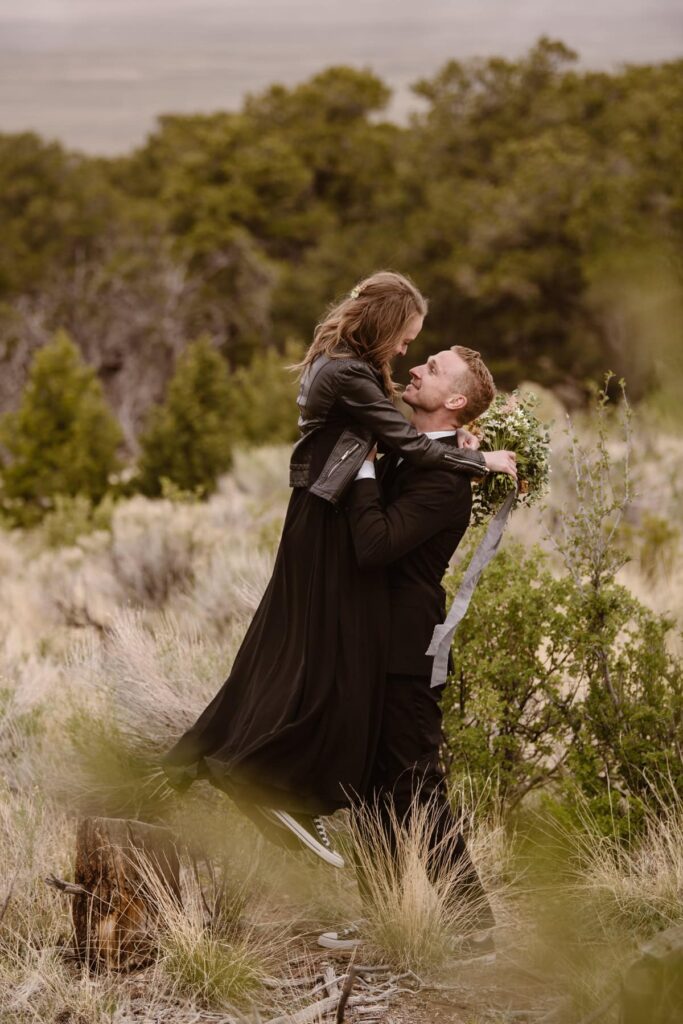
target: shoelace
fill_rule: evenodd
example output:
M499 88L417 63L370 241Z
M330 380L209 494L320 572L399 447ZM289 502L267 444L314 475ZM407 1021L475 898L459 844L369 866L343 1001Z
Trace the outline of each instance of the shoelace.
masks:
M327 848L331 848L331 844L329 838L322 820L320 817L314 817L313 822L321 841Z

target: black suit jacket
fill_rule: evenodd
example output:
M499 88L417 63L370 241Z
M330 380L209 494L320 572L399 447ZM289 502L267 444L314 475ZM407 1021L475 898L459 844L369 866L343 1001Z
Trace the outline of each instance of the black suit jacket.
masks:
M396 469L396 456L387 456L379 462L377 469L378 480L369 479L353 482L347 503L347 512L358 562L361 568L387 567L391 604L391 633L389 673L430 676L433 658L425 655L435 625L445 617L445 594L441 582L451 557L469 524L472 500L470 479L466 475L439 469L422 469L403 461ZM456 444L456 437L440 439L443 444Z

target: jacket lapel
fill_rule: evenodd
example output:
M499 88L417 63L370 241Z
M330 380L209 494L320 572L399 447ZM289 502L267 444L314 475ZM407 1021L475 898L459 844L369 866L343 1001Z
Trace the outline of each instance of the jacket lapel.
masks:
M397 466L400 456L393 452L385 455L376 463L376 473L378 481L382 487L388 487L396 472Z

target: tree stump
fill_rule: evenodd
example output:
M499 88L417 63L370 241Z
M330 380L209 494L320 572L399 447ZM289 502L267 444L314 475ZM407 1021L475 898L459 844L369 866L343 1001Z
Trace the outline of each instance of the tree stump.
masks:
M92 966L105 965L110 968L129 969L142 966L149 961L153 953L159 916L158 899L153 890L159 888L180 904L179 861L174 836L168 829L133 820L94 817L82 820L78 826L75 875L75 883L82 889L74 897L72 908L78 956Z

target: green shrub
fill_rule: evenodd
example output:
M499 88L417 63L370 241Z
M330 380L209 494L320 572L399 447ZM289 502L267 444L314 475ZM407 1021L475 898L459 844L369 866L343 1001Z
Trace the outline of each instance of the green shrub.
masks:
M624 588L615 584L598 595L590 595L581 607L574 638L573 659L583 671L586 692L570 712L572 743L568 750L564 794L573 806L576 786L589 801L590 812L609 834L621 820L624 836L641 829L648 811L664 810L670 802L669 795L683 788L683 661L669 650L668 640L673 629L673 621L646 608Z
M443 699L448 758L454 771L471 776L478 790L491 793L488 780L494 776L498 795L507 804L517 803L527 792L547 782L558 771L558 757L563 760L569 737L568 709L574 695L567 679L567 665L571 652L571 634L575 599L570 580L553 578L546 557L538 548L527 553L520 543L504 548L487 568L476 590L468 613L456 633L453 646L454 672ZM444 584L452 595L461 581L462 571L448 576Z
M110 531L111 521L114 504L109 494L97 505L93 505L92 501L83 495L70 496L66 495L57 495L54 500L54 507L45 516L41 525L41 535L47 547L54 548L73 545L80 537L98 530Z
M232 414L233 387L225 361L205 337L189 345L178 359L175 372L169 384L165 402L152 410L147 426L141 436L141 453L139 467L139 486L143 493L154 497L162 494L162 479L166 478L183 491L211 492L215 487L218 476L230 469L235 432Z
M618 463L608 451L606 396L599 394L596 431L590 448L581 447L573 436L570 450L575 471L575 505L563 513L563 537L557 542L566 570L558 577L551 574L547 555L515 545L506 546L483 574L468 614L454 637L454 672L444 696L446 744L453 771L470 773L481 788L493 776L501 801L512 806L534 788L554 789L570 813L583 814L586 808L606 833L620 832L624 837L643 828L648 814L664 812L683 785L683 660L672 651L673 619L651 611L615 580L625 558L618 541L625 508L631 500L628 460L630 449L629 410L624 404L625 457ZM458 573L446 581L451 592L461 579Z
M298 385L295 373L288 367L300 359L302 354L300 347L290 342L282 356L271 347L254 356L249 366L237 368L233 376L232 404L237 432L242 440L254 444L265 443L270 444L294 442L298 437L296 400Z
M2 473L2 493L5 512L10 521L20 525L32 525L40 521L53 506L57 495L81 496L98 503L107 491L109 475L118 467L116 450L122 439L121 431L103 396L101 385L93 370L85 365L77 348L65 332L59 331L52 342L38 351L30 368L19 411L5 415L0 423L0 437L7 456Z

